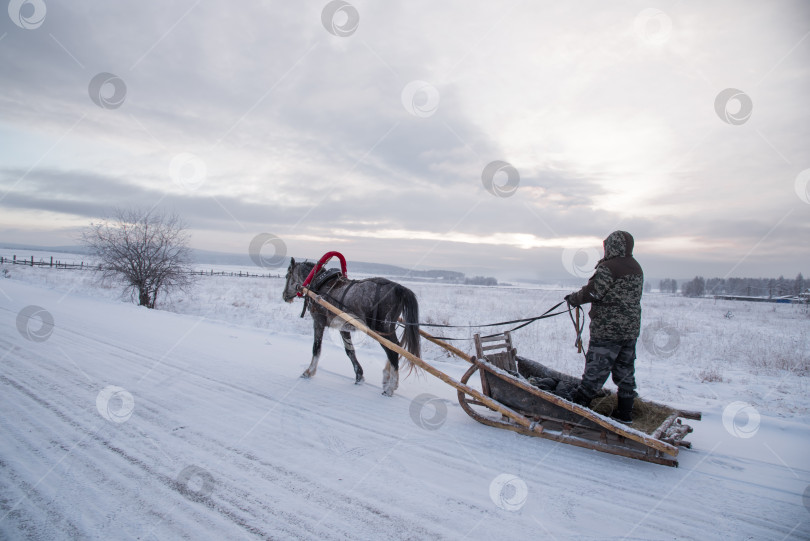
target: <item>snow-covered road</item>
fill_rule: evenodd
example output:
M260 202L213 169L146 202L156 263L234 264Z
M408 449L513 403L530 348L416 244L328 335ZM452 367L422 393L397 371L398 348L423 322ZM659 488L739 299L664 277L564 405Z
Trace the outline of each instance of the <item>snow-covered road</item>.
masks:
M356 387L349 362L336 344L326 341L319 372L311 381L298 378L309 362L310 337L240 327L210 319L151 310L4 280L0 297L0 539L528 539L810 539L810 503L805 495L810 483L810 428L802 421L761 416L755 437L723 427L722 410L706 411L690 437L695 449L681 451L679 469L659 466L485 427L468 418L455 402L455 390L428 376L405 378L393 399L380 396L384 355L379 348L366 343L359 353L368 382ZM41 306L54 318L53 332L41 341L38 321L18 317L27 306ZM461 363L434 361L437 366L458 377L464 368ZM424 392L435 396L422 411L411 406ZM288 307L278 305L296 318L300 306Z

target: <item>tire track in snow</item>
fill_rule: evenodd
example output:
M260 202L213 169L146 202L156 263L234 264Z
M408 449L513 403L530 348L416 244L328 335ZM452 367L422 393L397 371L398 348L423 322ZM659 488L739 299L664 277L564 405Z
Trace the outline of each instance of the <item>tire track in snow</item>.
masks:
M49 388L49 395L63 398L57 402L43 398L39 393L7 375L0 376L0 383L10 387L68 427L72 433L89 435L91 442L101 446L132 466L142 470L149 476L172 488L177 489L175 480L157 472L148 464L87 429L85 425L66 413L79 407L80 403L67 401L69 397L77 398L77 393L68 391L62 380L37 381L44 372L32 374L30 369L35 365L29 363L24 379L33 381L37 388ZM239 468L247 468L273 485L282 486L290 493L304 491L320 504L334 509L342 497L329 489L280 466L259 459L239 449L229 448L226 443L202 437L190 444L220 458L220 460L233 460L234 455L243 456ZM236 510L247 512L243 502L250 499L250 494L232 487L219 491L222 503L200 502L242 527L246 531L261 538L269 538L269 533L256 527L254 522L262 516L278 516L281 523L290 526L297 523L302 524L302 529L281 527L282 534L300 536L315 536L323 538L333 538L334 532L324 528L319 531L313 530L294 513L283 513L265 505L261 506L247 518L242 517ZM341 511L350 514L360 510L377 519L372 531L379 531L389 527L394 518L389 515L380 507L353 499L340 506ZM208 377L199 377L205 383L220 385L224 382ZM86 388L90 386L78 377L73 383L79 383ZM413 530L413 526L400 521L400 527ZM243 388L227 385L230 389L245 392ZM35 412L34 418L43 418L42 412ZM37 499L39 494L30 494L29 499ZM63 433L65 429L53 429L54 433ZM252 392L265 400L269 397ZM31 404L23 407L30 412ZM347 536L352 532L342 532ZM27 361L36 361L30 357Z
M473 422L453 407L442 430L428 435L415 429L408 418L405 394L381 403L375 386L340 388L330 377L307 382L282 401L278 400L294 381L291 368L262 367L262 389L240 375L259 372L256 362L236 362L232 368L211 371L210 352L189 342L176 358L162 358L156 346L146 347L128 334L75 333L63 328L39 349L14 350L0 365L4 377L45 401L39 404L10 383L2 382L2 404L13 404L2 436L15 441L17 452L39 451L37 467L45 467L101 421L92 400L99 388L67 364L54 362L57 345L78 359L87 355L90 377L135 377L159 363L147 386L139 390L136 415L124 425L103 425L97 436L81 444L66 473L59 467L61 493L73 481L80 505L94 502L109 514L130 505L134 517L125 525L153 527L154 537L301 537L306 538L457 537L479 522L471 536L481 538L501 537L507 524L509 533L544 534L543 523L560 538L577 530L579 538L622 537L672 486L677 488L665 503L667 512L645 519L633 533L637 538L661 538L664 531L687 537L713 532L733 538L744 534L763 538L802 537L808 528L780 521L786 510L804 512L799 503L789 507L790 491L762 481L766 475L787 473L769 464L741 459L730 449L721 448L692 471L670 469L495 430ZM489 481L501 471L517 473L529 486L529 501L520 513L510 514L493 507L486 492ZM102 523L99 516L83 521L69 505L54 500L44 483L31 498L29 527L60 519L41 514L37 507L52 505L85 535ZM197 463L214 472L217 484L213 494L198 501L179 493L175 477L180 467ZM226 425L231 414L249 415L278 406L287 424L272 415L245 441L235 446ZM196 417L200 422L173 432L188 419L183 408L172 407L177 393L205 397L223 419ZM400 463L399 453L380 463L378 471L355 489L351 482L344 488L329 476L358 475L373 466L404 430L408 438L399 446L412 456ZM158 338L160 331L161 314L137 314L138 322ZM696 464L708 450L684 451L684 465ZM12 325L0 329L14 336L6 345L20 343ZM17 476L26 473L0 452ZM24 411L34 413L35 420L14 418ZM320 528L314 525L326 512L332 513ZM743 472L721 468L721 463L743 468ZM427 387L443 397L453 392ZM307 338L301 337L301 352L307 351ZM307 460L332 461L328 464L306 464ZM679 517L690 517L686 528ZM237 522L262 533L252 533ZM698 424L695 431L711 429Z

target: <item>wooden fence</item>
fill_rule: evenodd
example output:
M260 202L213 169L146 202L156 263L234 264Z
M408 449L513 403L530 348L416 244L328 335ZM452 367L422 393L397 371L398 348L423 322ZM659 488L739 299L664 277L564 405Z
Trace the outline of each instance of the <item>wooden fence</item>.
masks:
M15 254L11 259L6 257L0 256L0 264L5 264L22 265L34 267L44 267L64 269L95 270L101 269L101 265L93 265L82 262L79 264L62 262L55 259L51 256L49 261L40 260L36 261L32 255L29 259L18 258Z
M236 272L220 271L214 272L212 269L208 271L199 270L192 271L188 274L202 276L218 276L241 277L249 277L272 278L281 278L281 274L267 274L249 273L240 271Z
M49 261L42 260L36 261L33 255L29 258L19 258L15 255L11 258L0 256L0 264L21 265L35 267L44 267L56 269L97 270L103 270L102 264L93 264L82 262L78 264L72 262L68 263L56 260L51 256ZM189 272L190 275L203 276L249 277L270 278L281 278L281 274L266 274L252 273L240 271L215 271L211 268L209 271L201 270L194 270Z

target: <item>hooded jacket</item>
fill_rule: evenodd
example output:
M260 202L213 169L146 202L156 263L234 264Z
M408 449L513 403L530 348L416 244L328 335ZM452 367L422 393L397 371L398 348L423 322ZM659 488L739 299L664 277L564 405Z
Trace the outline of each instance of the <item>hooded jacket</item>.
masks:
M643 272L641 267L632 255L634 240L631 234L624 231L614 231L604 241L604 258L598 262L595 272L584 287L569 297L569 302L576 306L591 302L590 317L590 339L613 341L635 339L639 336L641 317L640 301L643 288Z

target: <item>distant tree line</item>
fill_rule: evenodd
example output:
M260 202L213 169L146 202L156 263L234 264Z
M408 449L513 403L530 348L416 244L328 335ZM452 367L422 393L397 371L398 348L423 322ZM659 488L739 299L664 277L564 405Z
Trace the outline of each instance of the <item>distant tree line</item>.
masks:
M684 296L692 297L696 297L703 296L706 290L706 280L702 277L697 276L692 280L683 284L681 290ZM716 294L722 294L721 292Z
M794 279L788 279L783 276L776 278L713 278L705 279L699 275L694 278L681 284L680 290L683 295L693 297L708 295L728 295L762 297L777 297L801 294L810 286L810 282L806 281L800 272ZM678 293L678 280L670 279L664 279L659 282L659 291L669 293Z
M662 292L673 293L677 293L678 289L678 285L677 280L671 279L664 279L659 282L659 290Z
M467 278L464 280L464 284L469 285L473 285L494 286L498 285L497 279L493 277L476 276L471 278Z

